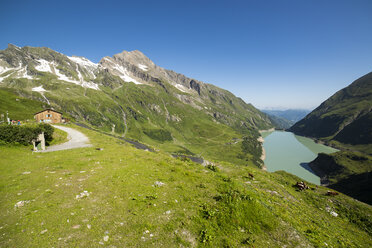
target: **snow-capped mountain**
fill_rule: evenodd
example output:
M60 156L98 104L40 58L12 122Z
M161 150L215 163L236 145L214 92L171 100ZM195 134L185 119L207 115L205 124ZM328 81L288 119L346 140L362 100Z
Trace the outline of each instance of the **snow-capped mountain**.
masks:
M132 82L136 84L150 84L163 81L168 82L182 92L192 93L194 89L199 95L202 82L188 78L183 75L160 67L156 65L140 51L134 51L130 52L124 51L111 57L105 57L97 64L83 57L73 56L67 56L51 50L47 48L35 48L27 47L21 48L10 44L7 49L0 53L0 82L9 77L16 78L23 78L32 80L36 80L42 76L38 72L43 72L52 74L56 76L58 80L73 83L88 88L99 90L100 82L96 82L97 75L105 71L120 78L124 82Z
M209 144L216 147L216 151L223 151L225 143L231 143L231 139L250 134L253 144L257 141L258 129L267 129L273 126L267 116L249 104L225 90L158 66L147 57L139 51L123 52L110 57L104 57L97 64L83 57L73 56L68 56L44 47L18 47L10 44L7 49L0 51L0 91L5 90L17 96L36 101L35 106L51 107L61 111L69 118L76 121L85 123L102 130L111 132L113 127L118 134L154 145L161 145L166 142L164 149L190 154L201 151L194 144L196 139L205 145ZM25 111L29 114L38 111L41 107ZM243 159L257 159L260 155L258 151L257 156ZM223 153L216 152L214 156L223 156ZM9 109L0 107L1 112ZM27 109L31 106L23 106Z

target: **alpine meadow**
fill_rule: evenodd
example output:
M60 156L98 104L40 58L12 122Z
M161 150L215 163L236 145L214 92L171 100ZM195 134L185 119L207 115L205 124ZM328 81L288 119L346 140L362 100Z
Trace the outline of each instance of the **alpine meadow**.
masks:
M372 5L368 0L260 1L195 1L96 1L4 1L0 5L2 31L0 45L0 247L67 247L114 247L307 248L370 248L372 244L372 75L371 69Z

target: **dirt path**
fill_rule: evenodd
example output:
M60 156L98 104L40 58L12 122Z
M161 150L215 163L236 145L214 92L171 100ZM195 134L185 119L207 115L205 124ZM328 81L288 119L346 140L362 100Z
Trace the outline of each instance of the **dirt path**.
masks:
M87 136L86 136L82 133L74 129L62 126L54 126L56 125L52 126L68 133L68 137L69 141L65 142L65 143L48 147L43 151L39 151L42 152L49 152L63 150L79 148L92 146L89 142L89 140Z

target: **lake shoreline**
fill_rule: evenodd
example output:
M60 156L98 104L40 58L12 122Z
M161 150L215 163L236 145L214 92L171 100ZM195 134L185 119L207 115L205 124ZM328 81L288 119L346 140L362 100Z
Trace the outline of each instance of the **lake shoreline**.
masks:
M263 137L261 135L257 140L261 143L262 153L260 158L263 162L265 160L266 156L266 152L263 145L264 141ZM263 163L262 170L267 171L267 168L265 164L264 165ZM268 131L266 130L265 130L263 131Z
M304 164L310 162L316 158L318 154L322 152L326 153L330 153L334 152L334 148L313 142L314 140L304 137L298 136L291 132L276 130L268 134L262 133L262 136L258 138L258 142L262 142L262 154L261 158L265 158L264 164L265 170L272 172L280 170L283 170L287 172L298 176L307 181L318 185L322 184L321 178L313 171L308 169Z

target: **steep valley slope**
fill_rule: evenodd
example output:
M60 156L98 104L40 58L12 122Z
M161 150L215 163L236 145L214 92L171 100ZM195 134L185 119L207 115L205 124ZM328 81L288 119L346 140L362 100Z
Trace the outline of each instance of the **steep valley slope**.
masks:
M299 135L311 137L319 139L333 145L343 148L347 148L360 151L366 153L372 154L372 72L356 80L351 84L333 95L303 119L292 126L289 130Z
M370 155L372 154L372 73L368 73L345 88L337 92L304 118L291 127L290 131L300 135L312 137L320 140L330 145L338 147L342 151L332 154L320 154L310 165L314 172L322 178L322 183L331 188L335 189L367 203L371 204L372 195L371 191L372 179L372 160Z

